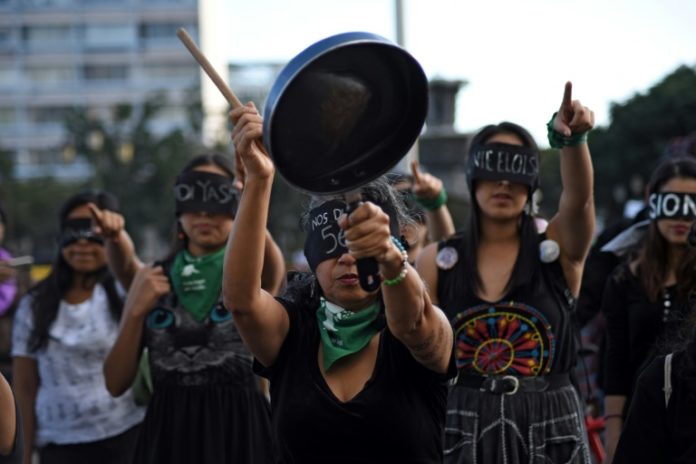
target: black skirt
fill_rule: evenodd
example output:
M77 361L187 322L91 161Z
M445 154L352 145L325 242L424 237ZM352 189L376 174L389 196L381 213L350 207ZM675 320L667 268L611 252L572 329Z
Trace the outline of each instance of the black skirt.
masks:
M270 411L268 402L259 389L221 386L208 386L155 388L155 393L151 399L136 448L134 463L151 464L185 464L272 463L272 445L270 435Z
M535 392L519 391L513 395L495 394L456 384L451 390L448 399L445 435L444 464L516 464L520 463L543 464L552 463L591 464L584 423L583 411L576 389L570 385L549 391Z
M140 426L137 425L115 436L92 442L69 444L49 444L39 449L40 464L87 464L91 463L108 464L129 464L132 460L134 447Z

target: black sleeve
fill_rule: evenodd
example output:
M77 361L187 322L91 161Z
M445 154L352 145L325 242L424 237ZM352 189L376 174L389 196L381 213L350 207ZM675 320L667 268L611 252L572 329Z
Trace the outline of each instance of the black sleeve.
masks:
M255 357L253 361L252 368L254 373L262 377L272 380L272 377L281 369L294 346L296 346L298 334L301 330L300 326L304 323L304 317L303 308L296 305L293 301L280 297L276 297L276 300L282 304L288 314L289 320L289 325L288 332L278 354L275 363L271 366L265 366L259 362Z
M603 252L597 250L593 250L588 257L583 274L580 292L578 299L576 312L579 325L583 327L599 313L602 303L602 298L607 280L611 273L618 263L618 259L613 253Z
M639 378L619 442L616 451L613 464L633 464L638 463L665 464L670 460L666 457L667 443L667 415L663 389L664 385L664 355L655 359L644 371Z
M607 344L605 355L605 394L610 395L623 395L627 396L630 392L629 352L628 311L626 299L628 289L626 276L617 275L617 271L629 272L629 270L617 268L606 285L602 300L602 311L606 318L607 326L606 338Z

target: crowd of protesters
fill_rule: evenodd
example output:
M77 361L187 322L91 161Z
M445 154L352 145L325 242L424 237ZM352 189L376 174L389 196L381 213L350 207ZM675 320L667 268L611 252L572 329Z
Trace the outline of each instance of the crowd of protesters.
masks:
M413 162L411 174L388 174L362 187L363 202L347 215L342 196L313 196L300 220L306 235L304 251L309 271L286 273L285 257L266 227L275 167L262 142L263 120L253 103L230 112L237 166L229 155L209 153L192 157L170 188L176 209L174 246L153 265L140 261L115 197L102 191L79 192L65 201L58 215L58 249L49 275L21 294L9 252L0 247L0 313L12 312L12 388L0 375L0 463L262 463L266 462L573 463L682 463L696 459L696 423L691 414L696 403L696 243L688 244L696 216L696 159L672 154L659 159L646 190L645 207L639 217L596 237L592 161L587 140L595 114L573 97L570 82L547 127L550 146L560 150L562 192L555 216L537 218L533 195L539 185L539 148L525 127L509 122L488 125L473 136L466 158L470 203L468 223L457 230L447 207L446 185ZM580 389L588 374L577 369L587 352L580 329L600 319L597 387ZM367 258L377 261L382 283L372 292L360 287L356 261ZM591 446L587 421L591 414L604 423L603 449ZM8 217L0 208L0 242ZM587 405L601 392L605 401L591 409Z

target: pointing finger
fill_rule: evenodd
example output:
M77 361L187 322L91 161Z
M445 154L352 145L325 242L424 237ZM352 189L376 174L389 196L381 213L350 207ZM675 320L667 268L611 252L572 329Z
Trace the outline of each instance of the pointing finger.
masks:
M88 207L95 221L100 225L103 220L104 214L95 204L91 203L87 203L87 207Z
M572 105L572 84L570 81L566 82L564 92L562 104L563 107L570 108Z
M418 183L420 181L421 177L421 173L419 169L419 162L416 160L412 160L410 164L411 171L414 179L414 183Z

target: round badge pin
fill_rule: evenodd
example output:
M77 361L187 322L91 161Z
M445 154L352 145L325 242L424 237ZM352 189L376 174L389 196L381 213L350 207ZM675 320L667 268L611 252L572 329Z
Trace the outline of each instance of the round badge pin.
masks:
M448 246L441 249L438 253L436 257L436 263L439 268L444 270L448 270L453 268L458 261L458 253L456 249L452 247Z
M540 243L540 260L545 263L550 263L558 259L560 255L560 248L557 242L553 240L547 239Z

